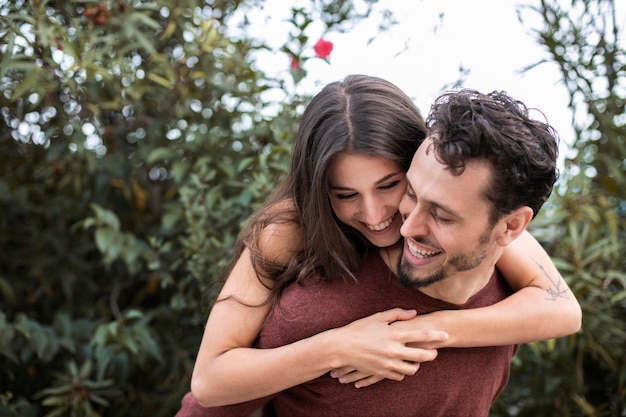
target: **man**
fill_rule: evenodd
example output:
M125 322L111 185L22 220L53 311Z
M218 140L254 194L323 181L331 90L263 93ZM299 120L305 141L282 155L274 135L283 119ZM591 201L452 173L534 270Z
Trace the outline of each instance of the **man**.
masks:
M525 107L502 92L484 95L472 90L441 95L436 101L427 120L430 135L417 151L407 174L409 186L399 208L405 220L401 233L405 238L404 246L389 251L388 255L399 260L395 277L376 252L367 256L358 275L358 281L311 282L286 288L276 309L269 316L259 339L259 346L269 348L284 345L331 328L342 326L364 316L395 307L418 310L420 314L447 309L469 309L490 305L508 296L512 292L495 268L495 264L503 248L523 232L530 221L549 196L556 178L557 141L555 133L547 124L529 119ZM265 416L485 416L508 380L510 360L517 347L509 346L440 349L436 360L422 364L417 374L400 381L383 380L365 389L357 390L350 384L342 385L327 375L277 394L265 408ZM267 399L240 405L218 408L206 415L245 415L244 410L252 410ZM342 309L327 309L319 307L339 305ZM416 290L407 292L405 286Z
M548 125L527 118L525 106L502 93L482 94L469 90L441 96L433 106L427 122L431 134L417 151L407 175L409 186L400 208L405 218L401 232L405 239L405 245L398 269L399 278L405 285L418 288L426 294L458 304L463 303L486 285L495 269L495 264L505 246L519 236L549 196L556 178L556 159L558 150L555 132Z

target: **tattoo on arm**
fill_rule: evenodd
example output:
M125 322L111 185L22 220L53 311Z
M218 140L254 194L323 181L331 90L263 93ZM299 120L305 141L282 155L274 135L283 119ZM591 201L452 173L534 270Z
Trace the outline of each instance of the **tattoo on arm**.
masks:
M560 274L555 278L551 276L547 272L541 263L535 260L534 261L539 269L543 272L544 276L548 279L551 284L551 286L546 289L548 296L545 298L548 300L554 301L560 298L564 298L568 292L568 288L564 284L563 279Z

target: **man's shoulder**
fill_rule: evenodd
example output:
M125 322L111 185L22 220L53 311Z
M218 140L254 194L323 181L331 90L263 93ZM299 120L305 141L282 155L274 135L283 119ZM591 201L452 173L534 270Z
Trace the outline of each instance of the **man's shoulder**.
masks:
M474 308L494 304L511 295L513 292L503 275L496 268L493 273L490 279L485 287L469 300L469 305L465 308Z

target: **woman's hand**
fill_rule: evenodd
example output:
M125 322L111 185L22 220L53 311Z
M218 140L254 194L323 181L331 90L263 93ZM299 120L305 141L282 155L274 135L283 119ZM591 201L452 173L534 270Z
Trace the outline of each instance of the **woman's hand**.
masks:
M396 308L361 319L341 328L336 329L341 341L346 341L343 360L348 364L335 369L330 373L331 377L338 378L341 383L354 383L357 388L365 387L385 379L400 381L406 376L414 375L419 368L420 363L434 360L437 355L437 350L418 347L414 344L425 343L442 342L448 339L447 333L439 330L407 328L389 325L395 322L413 319L416 315L416 311Z

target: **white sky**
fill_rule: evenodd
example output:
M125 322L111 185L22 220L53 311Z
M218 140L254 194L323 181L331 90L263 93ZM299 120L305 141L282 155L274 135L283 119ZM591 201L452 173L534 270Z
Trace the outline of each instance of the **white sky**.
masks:
M485 92L504 90L527 105L541 110L559 133L563 145L570 143L573 133L566 89L561 83L556 63L545 63L521 75L520 69L548 57L546 52L533 38L528 27L523 27L517 18L515 7L521 0L380 0L377 7L392 10L399 23L389 31L379 34L371 44L366 43L376 32L375 20L358 24L349 34L322 33L322 25L311 24L307 32L312 47L321 35L335 45L328 62L318 59L308 60L304 68L309 72L299 88L315 94L325 83L341 79L348 74L359 73L381 77L394 83L412 98L424 116L428 113L429 107L443 87L458 80L460 66L470 71L463 86ZM258 59L257 65L267 73L288 75L289 59L277 49L284 43L291 26L281 20L289 17L290 7L299 1L267 0L264 12L247 17L254 23L247 34L267 39L277 50ZM538 0L522 0L526 4ZM534 15L525 12L525 17Z

